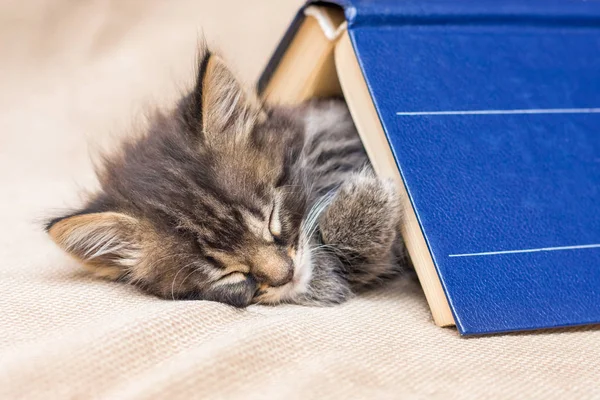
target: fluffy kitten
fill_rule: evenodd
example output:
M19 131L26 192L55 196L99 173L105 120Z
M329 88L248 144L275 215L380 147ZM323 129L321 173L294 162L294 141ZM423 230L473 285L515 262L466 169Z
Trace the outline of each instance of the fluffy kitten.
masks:
M220 57L205 52L201 59L196 85L169 114L157 114L145 136L124 142L119 152L107 158L98 175L102 187L81 210L50 221L45 228L55 242L100 277L127 282L163 298L214 300L241 307L254 303L334 304L346 300L352 293L398 274L408 263L399 233L401 213L398 195L393 185L374 176L345 104L340 100L311 101L294 109L259 103L255 95L245 92Z

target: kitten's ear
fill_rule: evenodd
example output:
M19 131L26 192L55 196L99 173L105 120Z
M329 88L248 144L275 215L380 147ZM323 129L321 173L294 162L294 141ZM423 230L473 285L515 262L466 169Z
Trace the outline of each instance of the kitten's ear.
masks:
M207 53L200 64L199 76L195 91L196 96L201 97L200 103L201 107L200 111L203 135L208 141L217 140L224 134L231 134L241 137L249 133L256 122L265 118L266 116L256 95L245 91L238 81L219 56Z
M53 220L46 226L46 230L56 244L69 254L82 262L97 276L116 280L126 273L128 267L134 266L138 261L141 255L141 248L139 238L139 223L137 219L118 212L97 212L93 213L76 214Z

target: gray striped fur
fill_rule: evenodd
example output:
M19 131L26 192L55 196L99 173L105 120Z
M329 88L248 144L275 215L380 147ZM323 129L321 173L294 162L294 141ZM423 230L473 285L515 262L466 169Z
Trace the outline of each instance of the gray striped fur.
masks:
M244 90L220 58L205 51L200 58L197 83L168 114L156 113L148 131L140 137L125 140L119 151L106 157L98 172L101 188L82 209L54 219L47 224L47 231L55 242L98 276L130 283L162 298L214 300L241 307L254 303L274 304L285 302L304 304L329 304L340 303L359 291L398 275L409 264L399 232L402 219L398 194L392 184L375 177L344 101L339 99L314 100L297 107L284 107L261 103L254 94Z

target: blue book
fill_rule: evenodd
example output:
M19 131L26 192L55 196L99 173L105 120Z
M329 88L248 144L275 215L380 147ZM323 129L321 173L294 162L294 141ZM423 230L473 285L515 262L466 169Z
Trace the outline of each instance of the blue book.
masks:
M600 2L579 0L477 1L407 0L341 0L308 4L298 13L259 80L259 90L267 100L294 103L316 96L344 95L373 165L379 175L394 178L405 192L406 225L402 233L437 325L456 325L461 334L480 334L600 323Z

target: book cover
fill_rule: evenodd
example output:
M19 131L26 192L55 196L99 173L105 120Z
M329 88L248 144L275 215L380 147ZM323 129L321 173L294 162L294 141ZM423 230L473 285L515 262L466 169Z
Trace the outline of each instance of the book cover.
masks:
M432 264L457 327L462 334L476 334L580 325L600 322L600 83L600 3L580 1L532 1L528 2L368 1L337 1L344 10L350 42L372 102L402 181ZM260 81L263 87L278 64L276 56ZM364 142L378 133L360 132ZM284 39L279 50L282 55L287 44ZM288 32L288 44L293 36L293 29ZM346 66L336 65L339 72Z

